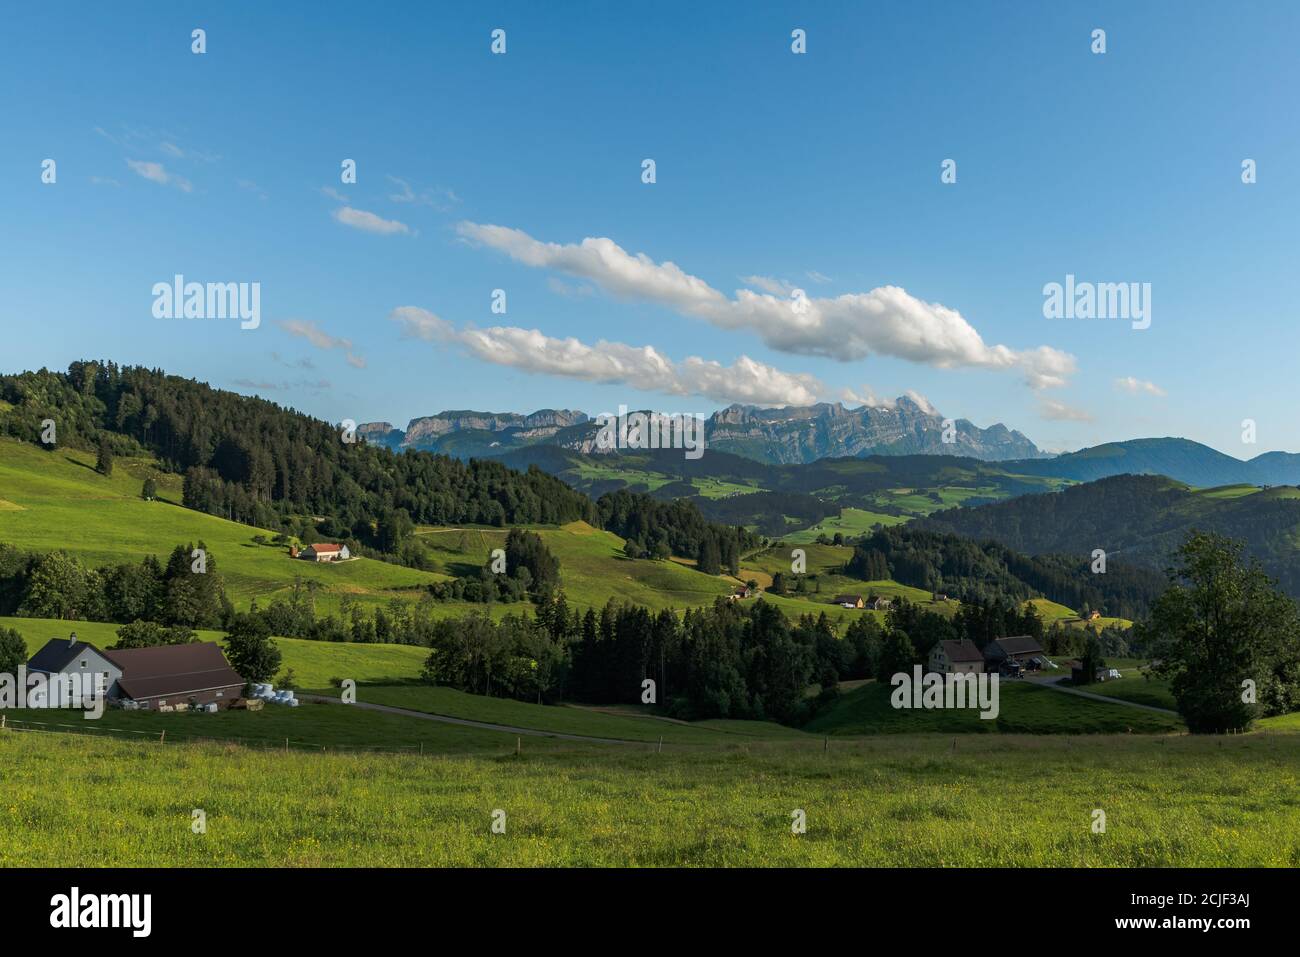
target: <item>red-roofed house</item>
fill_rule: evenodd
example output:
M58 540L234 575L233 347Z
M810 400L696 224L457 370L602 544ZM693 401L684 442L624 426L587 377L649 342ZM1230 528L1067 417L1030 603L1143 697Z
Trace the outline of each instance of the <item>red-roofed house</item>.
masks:
M349 559L351 555L346 545L323 543L317 543L306 547L299 552L296 557L304 560L318 562L329 562Z

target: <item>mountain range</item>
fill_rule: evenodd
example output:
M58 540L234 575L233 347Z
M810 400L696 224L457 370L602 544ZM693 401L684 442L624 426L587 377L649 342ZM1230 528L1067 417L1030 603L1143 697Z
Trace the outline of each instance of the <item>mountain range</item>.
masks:
M1244 461L1188 439L1175 437L1145 438L1113 442L1055 456L1042 452L1028 437L999 423L982 429L963 419L952 421L948 442L944 442L945 417L909 396L901 396L890 406L849 409L839 403L775 409L733 404L704 420L706 449L741 457L763 465L805 465L825 459L882 456L944 455L997 463L1004 473L1086 482L1122 474L1163 475L1192 486L1211 487L1242 484L1259 486L1300 484L1300 453L1266 452ZM405 431L385 422L363 424L357 430L367 441L399 451L410 448L440 453L463 459L513 456L522 450L549 447L590 455L617 453L597 447L598 420L581 411L545 409L529 414L450 411L411 420Z
M704 424L705 445L709 449L739 455L764 464L807 464L824 458L924 454L963 456L984 461L1033 460L1045 456L1026 436L999 423L983 429L962 418L945 430L946 417L909 396L900 396L892 405L849 409L839 402L775 409L735 404L711 415ZM606 451L597 447L596 438L601 428L598 420L580 411L543 409L531 414L450 411L412 419L404 431L386 422L363 424L357 431L370 442L398 450L413 449L437 452L463 458L499 456L529 445L550 445L588 454Z

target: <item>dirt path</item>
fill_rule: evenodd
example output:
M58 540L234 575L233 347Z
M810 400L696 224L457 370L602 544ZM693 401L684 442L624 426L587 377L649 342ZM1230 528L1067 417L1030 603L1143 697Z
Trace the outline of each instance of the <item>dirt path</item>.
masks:
M1106 703L1118 704L1169 715L1178 716L1176 711L1119 698L1106 696L1060 685L1059 682L1066 680L1063 676L1059 678L1032 682L1033 684L1063 693L1070 694Z

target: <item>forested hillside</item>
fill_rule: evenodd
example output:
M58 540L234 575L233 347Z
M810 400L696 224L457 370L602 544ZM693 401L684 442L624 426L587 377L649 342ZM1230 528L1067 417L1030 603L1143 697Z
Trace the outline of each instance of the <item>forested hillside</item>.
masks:
M579 520L597 524L602 516L623 526L631 514L639 516L634 534L649 548L662 539L678 554L698 558L707 539L725 560L749 542L748 534L709 523L689 504L665 506L641 496L629 496L600 512L590 498L536 467L519 472L495 460L462 460L421 452L398 453L370 445L325 422L266 401L216 389L193 380L139 367L120 367L110 362L80 361L63 373L44 370L0 377L0 432L45 448L107 449L107 455L153 454L162 469L184 475L184 505L243 523L280 530L310 542L318 536L356 540L384 554L401 554L414 525L555 525ZM41 441L52 421L54 443Z
M1105 575L1091 572L1090 553L1026 556L1000 544L909 526L879 530L857 546L844 572L866 580L890 579L934 592L943 592L970 603L1009 598L1021 601L1041 596L1072 608L1098 610L1108 616L1132 619L1143 616L1167 584L1163 574L1151 568L1122 561L1109 562Z
M1259 559L1267 572L1291 594L1300 594L1300 489L1285 486L1267 489L1248 487L1196 490L1161 476L1122 475L1068 488L1059 492L1026 496L999 503L937 512L918 523L921 528L999 543L1015 551L1035 555L1050 553L1070 554L1083 563L1096 548L1107 552L1107 579L1117 563L1163 569L1170 554L1192 529L1220 533L1245 542L1246 554Z

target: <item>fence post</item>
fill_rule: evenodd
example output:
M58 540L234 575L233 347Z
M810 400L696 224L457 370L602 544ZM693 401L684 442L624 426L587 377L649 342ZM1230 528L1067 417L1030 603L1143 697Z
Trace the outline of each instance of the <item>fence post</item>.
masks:
M165 740L165 736L166 730L165 728L160 731L160 743L163 743Z

